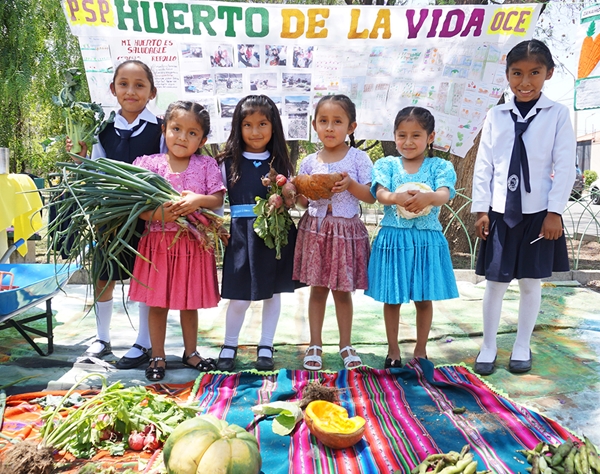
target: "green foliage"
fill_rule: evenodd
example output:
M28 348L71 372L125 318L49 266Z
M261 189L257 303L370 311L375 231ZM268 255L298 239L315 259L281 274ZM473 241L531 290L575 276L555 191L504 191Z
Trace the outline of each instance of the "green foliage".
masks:
M11 148L10 172L28 172L41 175L54 168L54 162L61 161L64 151L64 146L51 147L45 154L40 143L48 137L61 134L61 110L52 105L52 96L59 92L63 78L63 71L76 65L83 71L83 65L77 39L71 34L59 0L1 0L0 5L0 104L2 115L0 122L0 146ZM87 86L82 88L81 99L89 99Z
M585 186L590 186L594 181L598 179L598 174L596 171L590 170L585 170L583 173Z
M91 150L92 145L97 142L96 135L99 134L106 125L103 121L104 117L104 112L101 106L97 103L81 102L76 102L76 92L81 89L83 74L76 68L71 68L65 71L65 81L64 86L59 95L52 98L53 103L62 108L62 112L66 125L66 134L73 142L71 152L77 154L81 151L80 141L86 144L87 150ZM56 137L42 142L44 149L54 141L56 141Z

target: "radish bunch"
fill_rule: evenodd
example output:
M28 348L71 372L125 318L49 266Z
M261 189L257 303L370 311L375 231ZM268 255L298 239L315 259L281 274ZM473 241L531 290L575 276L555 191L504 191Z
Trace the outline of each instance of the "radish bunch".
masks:
M262 184L269 189L266 198L257 197L254 212L257 217L253 226L256 233L264 240L267 247L276 249L276 259L281 259L281 250L288 242L288 233L292 224L292 220L288 210L295 207L296 195L296 189L293 183L284 176L271 167L268 175L261 178Z
M155 424L148 424L142 432L134 431L131 432L128 439L128 444L129 448L135 451L143 451L141 450L152 452L159 448L162 444L157 437L156 428Z

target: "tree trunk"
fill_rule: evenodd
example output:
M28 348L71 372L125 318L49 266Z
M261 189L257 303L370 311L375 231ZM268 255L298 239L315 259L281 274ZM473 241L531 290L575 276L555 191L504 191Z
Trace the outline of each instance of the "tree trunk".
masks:
M394 141L381 141L381 143L383 151L384 156L397 156L398 152Z
M289 151L292 164L294 170L296 170L300 149L299 144L300 146L299 141L289 141L288 144Z
M449 158L455 169L457 176L457 181L455 187L457 194L448 204L451 209L458 215L455 216L449 209L443 207L440 213L440 221L444 229L448 228L445 233L447 239L450 247L451 253L471 253L476 238L474 228L475 216L470 212L471 204L473 171L481 134L480 132L476 137L473 145L464 158L451 154Z

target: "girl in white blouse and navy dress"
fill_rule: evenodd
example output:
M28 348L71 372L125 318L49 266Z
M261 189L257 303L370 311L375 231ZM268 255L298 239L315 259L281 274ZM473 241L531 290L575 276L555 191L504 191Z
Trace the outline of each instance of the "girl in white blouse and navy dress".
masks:
M531 338L541 303L541 279L551 276L552 272L568 271L569 265L561 215L568 200L575 177L576 143L568 108L551 100L542 93L544 82L552 77L554 64L550 50L538 40L520 42L507 55L506 75L514 97L510 102L495 107L489 111L483 129L474 171L472 212L477 212L476 234L482 241L475 272L487 279L483 302L483 342L474 367L475 372L485 376L494 372L497 352L496 338L500 319L503 297L512 279L519 281L520 297L517 333L507 369L515 374L529 371L532 365Z

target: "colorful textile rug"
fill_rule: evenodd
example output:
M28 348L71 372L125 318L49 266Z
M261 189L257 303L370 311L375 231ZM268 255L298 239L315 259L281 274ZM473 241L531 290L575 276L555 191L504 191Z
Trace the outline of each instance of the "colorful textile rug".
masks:
M212 373L199 376L197 391L192 391L192 386L156 385L152 388L184 401L193 394L203 413L209 413L252 431L259 440L264 474L289 473L407 473L429 454L453 450L459 452L468 443L478 462L477 470L489 469L498 474L524 472L528 465L524 457L516 450L533 448L540 440L554 445L574 436L555 422L519 405L496 393L479 378L463 366L434 367L427 359L408 363L403 369L379 370L364 367L332 373L284 370L268 375L243 372L231 375ZM250 408L262 402L298 400L307 383L319 380L323 385L340 389L339 402L348 410L349 416L361 415L366 421L365 436L352 448L340 450L326 448L310 434L302 421L290 436L282 437L272 432L272 418L256 418ZM26 396L9 397L2 434L11 437L35 439L40 424L39 409L28 404ZM106 465L123 465L136 459L133 453L126 453L125 458L102 458Z

